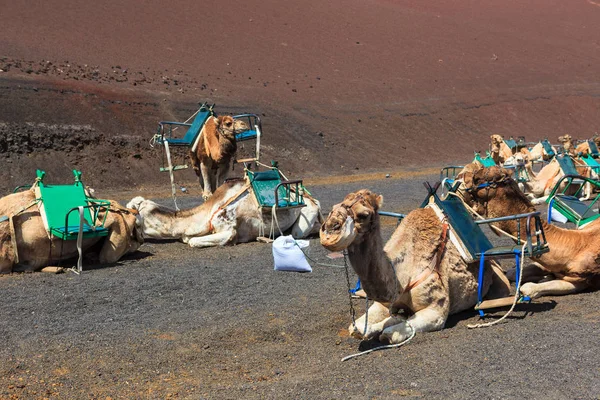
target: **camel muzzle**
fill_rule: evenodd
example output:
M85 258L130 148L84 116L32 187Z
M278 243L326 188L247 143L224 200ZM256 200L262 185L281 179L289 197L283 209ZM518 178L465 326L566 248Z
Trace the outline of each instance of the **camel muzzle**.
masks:
M340 228L335 230L331 230L327 229L329 218L322 226L320 230L320 243L326 248L331 251L340 251L344 250L350 246L356 237L357 234L354 221L349 215Z

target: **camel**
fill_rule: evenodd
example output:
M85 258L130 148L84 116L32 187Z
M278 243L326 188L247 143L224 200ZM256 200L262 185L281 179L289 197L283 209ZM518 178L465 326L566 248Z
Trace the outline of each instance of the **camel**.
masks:
M290 233L294 238L303 238L317 233L321 222L319 201L308 195L304 195L306 206L301 208L278 209L276 213L276 226L272 226L271 209L264 211L260 208L248 183L241 178L227 181L216 190L213 195L201 205L187 210L175 211L142 197L135 197L126 206L139 211L143 224L143 235L148 238L165 239L178 239L194 247L205 247L250 242L272 230L277 234L279 230Z
M506 144L501 135L495 134L490 136L491 140L490 152L495 163L499 165L503 165L506 163L510 164L513 160L514 153Z
M78 253L75 240L69 241L63 241L53 236L49 238L38 208L35 204L36 195L33 189L22 192L14 193L0 199L0 216L11 217L0 223L0 273L31 271L37 271L49 265L54 265L60 261L76 257ZM141 224L137 217L137 212L125 208L111 200L110 209L104 226L110 231L108 237L90 238L84 239L82 248L86 254L90 250L96 250L99 264L109 264L117 261L126 254L136 251L143 242L141 234ZM102 209L100 213L100 219L107 210Z
M579 292L584 290L600 288L600 266L598 262L600 251L600 220L594 220L579 230L564 229L547 223L542 219L543 227L550 251L532 260L547 273L553 274L556 279L542 283L528 282L521 286L521 293L532 298L549 295L562 295ZM509 171L499 167L480 168L474 173L466 173L463 177L465 189L470 193L471 197L467 202L483 212L485 218L493 218L535 211L535 207L519 190ZM505 221L495 224L501 229L516 236L516 221ZM529 266L523 273L523 279L530 275L533 267ZM526 224L522 224L521 237L525 237ZM537 271L534 265L533 271Z
M366 314L349 327L349 332L354 336L369 339L378 337L380 341L394 344L403 342L414 332L424 332L442 329L449 315L474 307L477 302L478 276L478 262L467 264L461 257L458 250L450 240L446 240L446 229L432 208L417 209L408 214L384 246L381 236L379 213L383 197L365 189L346 195L343 202L335 205L320 230L321 244L330 251L347 251L350 262L369 298L375 301ZM490 262L486 262L482 293L498 297L506 296L510 289L508 281L499 269ZM407 317L396 314L403 309ZM366 333L362 331L366 324Z
M559 136L558 140L561 144L563 147L566 153L567 154L572 157L576 157L579 153L576 149L575 142L571 136L572 135L565 134L567 135ZM588 148L589 150L589 145Z
M189 157L193 168L198 178L203 191L202 197L206 199L210 197L216 188L220 186L226 179L231 168L232 161L237 149L235 135L249 128L243 120L235 120L230 116L223 116L217 117L211 116L206 121L201 131L199 141L189 153Z

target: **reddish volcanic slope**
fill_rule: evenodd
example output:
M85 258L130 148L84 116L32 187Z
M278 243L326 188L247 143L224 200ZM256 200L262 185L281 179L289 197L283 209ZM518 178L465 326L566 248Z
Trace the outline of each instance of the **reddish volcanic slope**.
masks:
M26 100L26 107L35 109L39 95L22 93L26 85L13 83L24 74L29 81L66 79L61 85L75 85L74 92L83 92L110 85L115 92L109 98L153 96L157 104L166 99L173 116L183 117L197 101L210 100L223 107L265 113L267 155L284 158L292 170L313 173L342 173L354 170L393 168L402 165L431 164L468 159L472 151L486 148L490 132L538 139L547 135L552 141L565 132L582 139L593 135L600 125L600 23L600 3L593 1L439 1L434 4L418 1L316 1L186 1L168 2L118 1L86 2L50 0L25 5L15 1L2 7L3 20L0 53L7 71L0 73L3 92L0 105ZM42 70L15 67L13 60L96 67L104 73L130 74L128 79L98 81L83 73L75 79L55 71L49 79ZM165 105L144 111L125 130L149 137L156 121L165 118ZM44 122L30 115L27 122L0 107L0 123ZM62 123L86 123L76 111L72 121L69 109L60 112ZM94 128L109 135L102 118L94 118ZM96 109L102 106L102 100L91 101ZM133 80L133 73L146 78Z

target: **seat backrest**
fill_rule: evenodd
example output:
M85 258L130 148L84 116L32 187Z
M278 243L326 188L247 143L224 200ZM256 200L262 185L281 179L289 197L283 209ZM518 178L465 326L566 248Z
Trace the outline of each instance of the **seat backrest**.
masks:
M555 157L558 162L560 167L562 171L565 175L580 175L577 171L573 161L571 157L565 154L562 154Z
M211 111L208 109L201 109L196 115L191 125L188 129L182 140L183 141L189 144L193 143L195 139L204 125L206 121L211 114Z
M87 206L88 202L84 190L83 184L80 182L73 185L45 185L41 181L35 191L39 191L39 198L41 198L40 211L45 224L48 231L65 227L65 219L69 211L74 208L81 206ZM69 215L67 226L79 226L79 213L74 212ZM85 224L92 226L91 220L93 221L91 213L89 209L84 209Z
M545 139L541 141L541 145L542 144L544 150L549 157L552 157L556 155L553 149L552 150L552 146L547 139Z
M516 149L517 148L517 144L515 140L513 139L504 139L504 143L512 150Z
M478 255L494 247L493 246L480 227L474 220L460 199L454 196L450 196L442 201L434 194L435 202L445 214L449 223L466 248L469 252L473 259L477 259Z
M596 157L600 156L600 153L596 144L593 140L588 140L588 144L590 148L590 154L594 157Z

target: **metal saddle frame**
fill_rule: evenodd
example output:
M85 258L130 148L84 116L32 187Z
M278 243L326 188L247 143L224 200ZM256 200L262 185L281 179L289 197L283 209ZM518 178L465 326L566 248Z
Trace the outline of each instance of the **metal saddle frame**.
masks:
M474 220L471 214L467 209L461 199L451 194L442 200L436 193L440 183L432 186L427 183L425 185L428 191L427 197L423 203L422 208L434 203L443 214L451 228L451 234L455 235L460 243L459 250L467 262L479 261L478 288L478 302L475 308L482 317L484 314L483 309L488 308L487 304L497 307L511 305L515 296L483 302L482 288L484 273L485 259L501 259L514 257L517 267L516 281L519 282L519 276L521 272L518 267L522 257L536 257L549 251L543 229L539 212L535 212L490 219ZM481 228L481 225L490 224L509 220L517 220L517 244L513 245L494 247ZM521 222L524 218L526 222L525 228L526 234L525 238L521 239ZM528 297L520 297L519 302L531 301ZM455 185L450 192L454 193L459 185ZM525 243L524 252L522 245L518 243Z
M551 213L553 209L555 210L572 222L579 228L596 219L600 216L598 209L593 207L597 205L600 195L598 195L588 204L580 200L578 196L583 188L585 183L589 183L600 190L600 182L593 179L579 175L564 175L556 184L546 200L548 207L548 223L551 223ZM573 195L566 195L567 191L573 185L579 185L579 187ZM559 189L565 180L566 184L562 190Z

